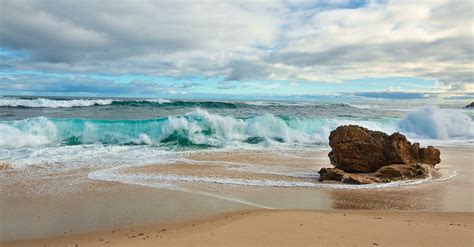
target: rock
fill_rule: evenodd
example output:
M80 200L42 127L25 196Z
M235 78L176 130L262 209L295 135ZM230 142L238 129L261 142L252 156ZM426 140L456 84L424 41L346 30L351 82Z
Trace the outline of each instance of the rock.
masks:
M369 176L365 174L347 173L340 169L336 168L323 168L319 171L320 177L319 181L330 180L339 181L344 183L353 184L367 184L375 182L380 182L377 178Z
M474 102L469 103L471 104L465 106L464 108L474 108Z
M323 168L319 171L320 177L320 181L330 180L343 182L349 184L359 184L382 183L390 182L399 180L410 179L417 179L426 178L430 174L430 170L431 166L424 164L394 164L392 165L385 166L373 173L349 173L337 168Z
M359 172L368 173L377 171L380 167L395 164L404 164L421 163L434 165L440 162L440 151L430 146L426 148L420 148L418 143L412 144L407 140L405 136L397 132L389 136L381 131L374 131L355 125L341 126L331 132L329 139L329 144L333 150L329 154L330 162L337 168L341 169L346 172Z
M331 132L329 139L329 144L333 150L328 155L332 164L336 168L322 168L319 172L321 181L328 180L333 180L353 184L362 184L386 182L390 182L395 180L424 178L428 176L431 168L440 162L440 151L432 146L425 148L420 148L419 143L411 144L406 137L398 132L391 135L378 131L374 131L358 126L350 125L348 126L341 126Z
M426 178L430 173L431 166L424 164L417 163L413 164L395 164L383 167L378 170L372 176L379 178L381 182L388 182L396 180L411 179L417 179Z

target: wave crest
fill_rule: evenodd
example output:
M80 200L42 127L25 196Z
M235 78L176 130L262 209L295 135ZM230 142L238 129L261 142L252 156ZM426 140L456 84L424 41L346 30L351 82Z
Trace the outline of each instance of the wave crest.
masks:
M93 99L95 100L87 99L60 100L48 99L44 98L30 99L6 98L0 98L0 107L17 107L40 108L60 108L81 107L97 105L108 105L112 104L113 100L109 99Z
M172 101L164 99L155 99L133 100L99 99L49 99L45 98L27 99L16 98L0 97L0 107L13 107L36 108L61 108L84 107L92 106L115 105L132 105L155 104L160 105L173 103Z
M420 137L436 139L460 138L465 137L470 138L474 137L474 126L470 117L465 114L460 110L450 109L441 109L437 106L426 106L417 108L407 113L400 123L400 128L402 131L415 134Z
M416 141L420 138L443 139L453 138L470 141L474 137L472 120L461 112L441 109L434 107L423 107L407 113L404 119L386 118L368 121L328 118L315 119L310 118L285 117L268 114L246 118L238 118L209 113L208 111L199 109L180 116L171 116L166 118L141 120L98 120L76 119L50 119L43 117L27 119L19 121L8 121L0 122L0 147L13 148L51 144L62 145L97 144L130 145L171 145L184 146L201 145L217 147L229 147L250 144L259 144L264 146L284 144L327 145L330 132L341 125L356 124L371 129L391 133L399 131Z

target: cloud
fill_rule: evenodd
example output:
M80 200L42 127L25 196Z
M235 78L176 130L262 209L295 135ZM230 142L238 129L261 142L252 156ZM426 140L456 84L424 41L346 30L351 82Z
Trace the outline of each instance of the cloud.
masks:
M247 61L242 60L238 61L234 61L228 64L232 69L231 73L224 79L227 81L235 81L255 79L262 78L269 78L273 71L270 65L263 63L259 61Z
M0 5L0 49L28 56L9 57L1 53L3 69L79 73L134 74L154 76L171 76L179 79L188 76L200 76L238 82L261 80L281 80L338 83L360 78L395 77L416 77L439 81L439 87L431 90L442 93L474 92L472 63L474 59L472 3L467 1L296 1L276 0L242 4L236 1L132 1L61 1L1 0ZM237 89L237 84L221 84L220 89ZM77 90L93 90L82 84ZM120 85L112 83L113 87L118 89ZM32 88L40 89L31 83ZM102 85L97 83L98 91Z
M222 81L224 82L220 82L218 86L216 87L217 89L226 90L234 89L238 88L239 85L236 82L232 81Z
M350 9L337 9L316 13L305 24L298 23L284 36L288 41L288 45L267 57L266 62L273 64L281 64L288 67L287 71L294 71L293 75L298 79L328 81L343 81L355 78L392 76L411 76L434 79L450 84L468 84L473 83L472 62L474 58L474 49L472 45L473 31L472 3L458 2L454 5L450 2L433 1L411 3L402 1L396 1L385 4L369 4L366 8Z
M393 99L421 99L429 97L430 96L423 93L400 92L357 92L359 93L354 93L353 95L371 98Z
M97 79L86 76L64 75L58 76L31 74L20 74L22 75L6 76L0 79L0 91L4 91L14 93L18 93L31 92L35 94L60 93L68 93L72 92L81 93L87 93L97 95L107 94L110 95L117 94L115 95L166 94L181 94L186 93L192 88L200 85L199 83L187 81L175 81L171 84L145 80L135 80L125 83L117 82L112 79Z

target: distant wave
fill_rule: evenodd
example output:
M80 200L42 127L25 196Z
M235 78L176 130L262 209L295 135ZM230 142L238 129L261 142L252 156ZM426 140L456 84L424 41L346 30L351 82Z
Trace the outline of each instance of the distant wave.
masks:
M0 97L0 107L17 107L40 108L62 108L77 107L81 107L97 105L108 105L112 104L113 100L109 99L93 99L95 100L87 99L83 99L61 100L41 98L32 99L6 98Z
M141 106L172 107L191 107L214 108L236 108L246 104L244 103L236 103L221 101L173 101L166 99L133 99L129 100L125 99L58 99L40 98L28 99L4 97L0 97L0 107L12 107L35 108L66 108L79 107L102 106L107 105L134 106Z
M105 99L50 99L46 98L24 99L18 98L0 97L0 107L14 107L37 108L64 108L79 107L98 106L109 105L138 104L163 104L172 103L172 101L165 99L154 99L132 100Z
M235 109L241 107L260 107L264 108L271 107L283 107L310 106L315 108L338 107L349 107L363 109L367 109L370 107L354 105L343 103L328 103L306 102L283 102L261 101L248 101L244 102L232 101L191 100L187 101L183 100L153 99L64 99L42 98L28 98L0 97L0 107L11 107L34 108L61 108L84 107L112 105L136 107L144 106L159 107L168 107L211 108L220 108Z
M424 138L439 139L456 138L472 140L474 136L472 120L460 111L440 109L436 107L429 106L409 111L403 119L387 118L366 121L332 118L324 118L320 119L276 116L271 114L267 114L246 118L238 118L210 113L202 108L180 116L172 116L165 118L141 120L98 120L76 119L50 119L43 117L33 118L16 121L0 121L0 147L13 148L51 144L68 145L93 144L134 145L167 144L182 146L202 145L216 147L245 144L270 145L276 145L283 143L306 144L327 144L329 133L340 125L355 124L389 133L399 131L407 135L411 138Z

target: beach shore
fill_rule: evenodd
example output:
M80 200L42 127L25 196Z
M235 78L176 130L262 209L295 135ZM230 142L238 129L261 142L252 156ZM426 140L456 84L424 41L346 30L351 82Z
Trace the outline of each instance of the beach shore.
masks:
M471 148L442 148L442 163L438 166L441 171L456 175L444 179L413 185L366 189L346 189L322 187L310 188L298 187L240 186L209 183L177 183L183 190L173 190L143 185L88 179L87 174L93 171L85 169L72 170L68 172L30 177L21 170L2 170L0 214L1 227L0 236L1 246L132 246L235 245L265 245L269 246L282 245L310 246L319 245L365 246L369 245L440 246L473 246L473 173ZM284 175L250 173L246 170L223 170L217 165L226 162L257 164L261 167L289 167L294 171L315 171L328 164L327 153L323 151L303 153L284 153L252 151L195 153L186 157L190 160L204 162L198 164L205 170L197 170L189 164L142 166L122 170L127 174L170 174L191 175L196 178L218 176L240 178L282 180ZM42 172L41 168L35 168L35 174Z
M144 226L131 228L118 228L77 235L67 235L53 238L11 242L6 242L1 246L137 246L396 246L472 246L474 242L474 213L424 212L370 211L339 210L334 211L286 210L244 210L176 224L168 224Z

